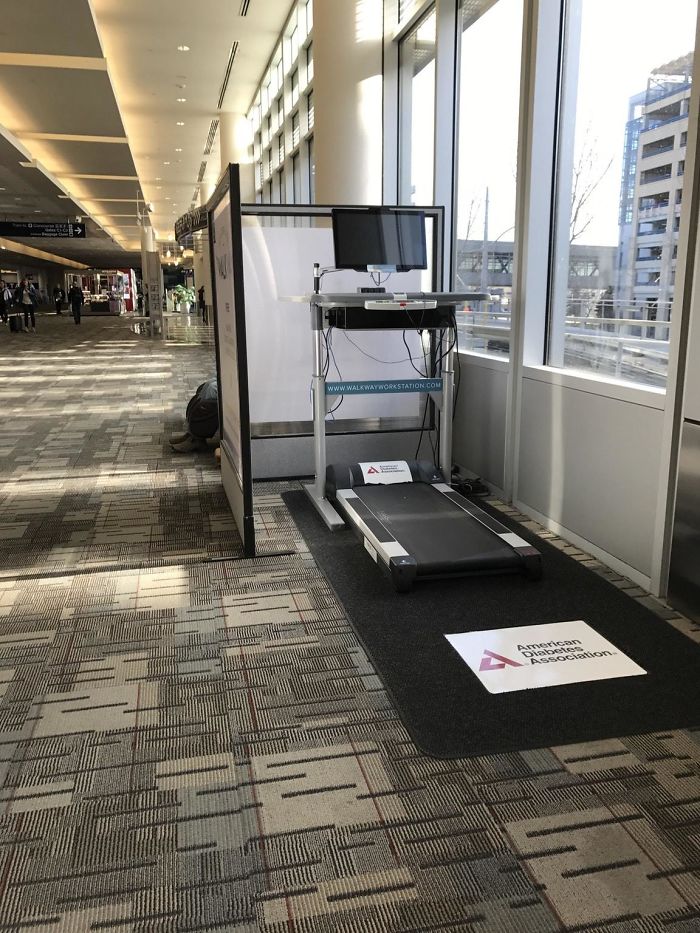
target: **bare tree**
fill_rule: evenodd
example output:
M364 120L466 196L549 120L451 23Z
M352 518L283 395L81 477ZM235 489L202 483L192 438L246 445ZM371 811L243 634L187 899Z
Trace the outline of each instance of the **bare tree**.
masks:
M468 210L465 235L464 239L470 239L470 234L479 214L482 204L482 199L474 196L470 200Z
M593 214L587 213L586 206L596 190L610 169L613 160L611 157L602 170L598 167L598 155L596 149L596 140L590 138L590 126L586 132L582 148L573 168L571 200L570 235L570 244L580 237L590 225L593 219Z

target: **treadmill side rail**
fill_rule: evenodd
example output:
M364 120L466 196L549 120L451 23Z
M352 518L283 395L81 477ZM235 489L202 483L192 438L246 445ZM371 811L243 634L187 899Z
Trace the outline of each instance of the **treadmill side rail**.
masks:
M374 560L388 571L397 592L409 592L417 575L417 562L393 536L352 489L336 490L336 503L347 519L350 526L356 530L362 540L366 550Z
M433 487L460 508L482 524L513 549L522 561L524 571L530 579L538 579L542 576L541 556L538 550L503 525L490 515L445 483L433 483Z

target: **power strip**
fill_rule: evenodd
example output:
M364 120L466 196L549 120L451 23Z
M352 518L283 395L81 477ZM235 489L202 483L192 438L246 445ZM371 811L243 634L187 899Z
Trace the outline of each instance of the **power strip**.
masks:
M437 300L421 300L405 299L401 300L393 299L377 299L365 301L364 306L368 310L407 310L411 311L416 310L428 310L437 308Z

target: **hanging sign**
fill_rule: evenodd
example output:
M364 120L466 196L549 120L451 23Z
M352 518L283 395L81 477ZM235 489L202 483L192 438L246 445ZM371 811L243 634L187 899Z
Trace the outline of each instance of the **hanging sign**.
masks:
M86 238L86 227L84 223L70 222L23 222L5 221L0 223L0 236L17 237L67 238Z

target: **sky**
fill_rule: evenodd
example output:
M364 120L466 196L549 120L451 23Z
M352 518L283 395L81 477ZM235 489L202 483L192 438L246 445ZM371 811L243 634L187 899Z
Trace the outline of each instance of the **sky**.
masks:
M618 241L618 214L624 133L630 96L645 90L651 70L693 50L698 0L667 0L662 5L656 0L580 0L582 17L575 148L578 152L584 143L594 148L600 173L612 158L612 163L588 204L593 221L578 242L615 246ZM493 7L463 34L460 95L459 186L458 237L467 236L467 219L473 202L475 219L468 236L479 239L483 236L485 189L489 189L489 239L512 240L514 215L521 33L522 27L522 0L497 0Z

